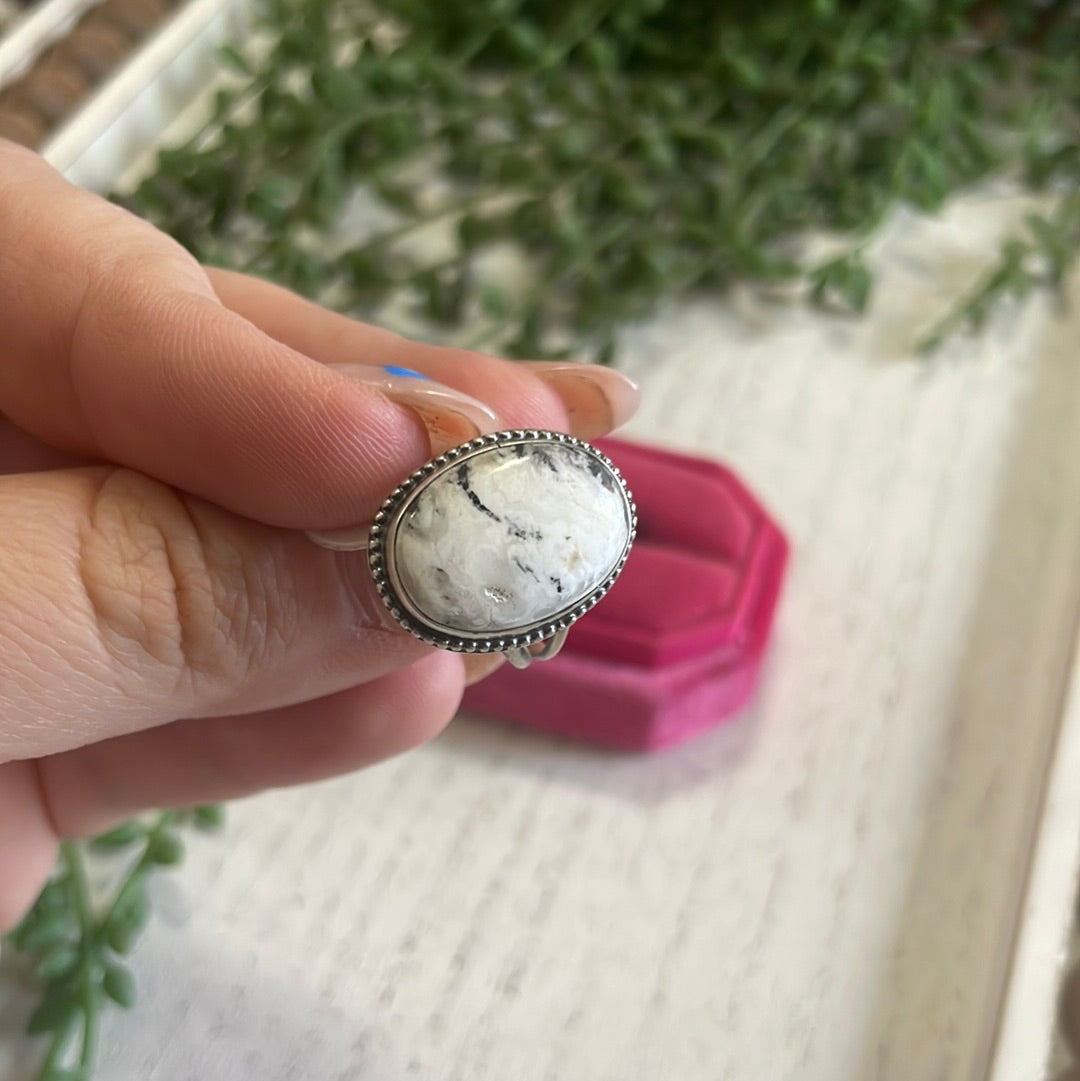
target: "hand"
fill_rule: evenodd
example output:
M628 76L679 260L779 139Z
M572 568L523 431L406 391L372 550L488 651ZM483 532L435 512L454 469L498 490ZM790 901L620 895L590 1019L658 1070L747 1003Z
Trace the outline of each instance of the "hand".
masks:
M285 291L240 275L204 269L170 239L116 207L69 185L37 157L0 139L0 612L0 931L11 926L36 895L51 867L59 838L95 833L148 806L186 806L351 770L417 745L438 732L456 710L467 673L462 657L425 647L395 626L376 596L363 557L320 549L302 533L364 523L401 479L428 459L455 425L552 428L592 438L627 418L637 400L632 383L602 368L516 365L464 351L421 345L325 311ZM449 389L414 380L429 397L384 388L383 364L419 371Z

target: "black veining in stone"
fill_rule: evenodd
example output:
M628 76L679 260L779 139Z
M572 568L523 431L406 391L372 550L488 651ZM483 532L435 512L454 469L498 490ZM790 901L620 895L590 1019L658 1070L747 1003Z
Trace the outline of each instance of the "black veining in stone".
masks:
M471 487L470 476L470 468L468 463L464 463L457 469L457 477L459 485L465 493L472 505L478 510L496 522L501 522L502 518L483 503Z

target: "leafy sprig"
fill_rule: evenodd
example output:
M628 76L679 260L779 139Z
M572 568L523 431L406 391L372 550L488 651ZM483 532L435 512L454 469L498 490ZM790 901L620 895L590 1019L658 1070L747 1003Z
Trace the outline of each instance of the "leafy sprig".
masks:
M861 252L876 226L899 203L934 212L955 191L1010 169L1031 186L1074 189L1080 170L1075 104L1080 86L1080 7L1070 0L1033 5L1026 0L778 0L770 4L701 0L469 0L445 6L429 0L272 0L265 24L274 44L256 66L235 48L225 54L240 83L220 94L211 124L185 145L162 153L155 173L124 200L208 261L254 271L363 318L418 321L437 336L518 356L611 355L617 329L674 295L750 281L840 312L861 312L872 299L873 275ZM997 297L1019 291L1014 252L1006 247L1001 264L943 325L941 332L979 323ZM839 239L842 254L821 264L808 254L805 238L823 231ZM1035 230L1021 242L1064 267L1048 234ZM514 252L521 272L509 275L498 256Z
M202 830L217 830L223 821L222 809L214 804L185 812L163 812L149 822L131 821L85 844L63 841L58 867L30 910L6 941L32 964L34 975L41 985L41 997L27 1024L30 1035L48 1037L49 1045L36 1081L90 1081L96 1051L99 1014L107 1002L129 1009L135 1002L135 980L124 962L151 916L146 882L155 869L178 865L185 851L179 830L189 825ZM87 850L126 861L125 869L111 896L95 904L87 876Z
M918 348L925 353L934 351L949 337L962 330L979 331L984 327L996 305L1004 299L1023 300L1035 290L1048 287L1059 290L1068 274L1074 269L1080 256L1080 190L1070 193L1060 201L1051 215L1029 214L1025 219L1025 232L1004 240L998 262L987 270L964 297L919 341Z

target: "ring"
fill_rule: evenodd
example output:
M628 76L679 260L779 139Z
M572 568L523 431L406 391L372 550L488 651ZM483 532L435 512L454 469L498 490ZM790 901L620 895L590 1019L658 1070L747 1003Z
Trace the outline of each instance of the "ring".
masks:
M364 539L356 533L313 538L333 548L365 548L377 591L394 619L414 636L437 647L461 653L503 653L516 668L555 656L564 642L568 628L608 593L625 564L637 530L636 508L618 468L593 445L561 433L538 430L514 430L482 436L447 451L413 473L385 499Z

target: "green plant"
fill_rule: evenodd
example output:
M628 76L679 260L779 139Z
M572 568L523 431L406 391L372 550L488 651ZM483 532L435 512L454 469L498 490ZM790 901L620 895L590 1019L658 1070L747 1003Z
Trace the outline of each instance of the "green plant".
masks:
M31 962L42 991L40 1001L30 1018L27 1032L50 1039L37 1081L89 1081L93 1068L100 1010L107 1001L129 1009L136 999L133 975L120 959L129 954L151 914L146 880L155 869L179 864L185 850L178 830L186 826L212 831L222 824L222 812L219 806L205 806L186 812L162 812L152 822L131 821L87 843L63 841L59 865L32 908L8 938L9 945ZM106 857L126 860L113 894L95 903L87 877L87 849Z
M691 290L719 291L739 280L792 292L830 310L861 312L871 299L873 278L862 251L882 219L900 203L934 212L954 192L995 173L1010 172L1029 187L1066 192L1075 187L1080 163L1074 104L1080 87L1080 7L1064 0L1037 6L1025 0L774 0L767 4L705 0L470 0L444 6L428 0L275 0L267 13L270 53L254 65L235 49L225 53L239 82L219 95L211 124L185 145L162 153L155 173L124 200L206 260L265 275L352 314L384 320L410 316L438 336L522 357L574 355L610 359L618 327ZM1040 228L1004 248L1000 264L925 340L928 347L962 325L979 325L996 298L1063 277L1080 247L1075 199L1065 198ZM806 255L805 238L823 231L836 239L842 254L819 264ZM515 252L521 271L513 288L495 254ZM357 218L358 192L381 210Z

